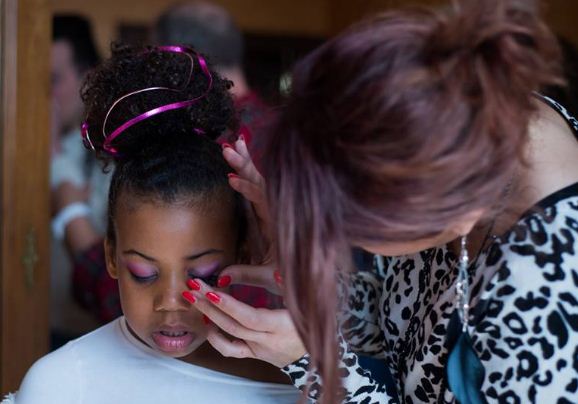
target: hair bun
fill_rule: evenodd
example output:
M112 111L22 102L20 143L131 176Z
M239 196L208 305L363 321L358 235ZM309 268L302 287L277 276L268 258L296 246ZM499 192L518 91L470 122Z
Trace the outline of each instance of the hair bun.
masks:
M429 56L443 76L466 82L476 82L479 84L469 89L473 94L480 93L487 95L496 86L504 86L512 97L527 97L533 91L538 91L546 85L560 83L559 52L554 36L539 17L539 8L536 2L519 0L463 0L455 2L450 13L441 14L437 25L431 34L429 45Z
M99 157L107 161L142 156L143 151L156 149L170 152L170 148L178 148L181 142L189 144L189 140L197 138L214 140L225 132L236 130L237 124L233 101L228 91L232 83L221 78L209 68L202 57L184 50L184 47L141 48L113 45L111 58L89 73L82 89L82 96L87 112L88 141Z

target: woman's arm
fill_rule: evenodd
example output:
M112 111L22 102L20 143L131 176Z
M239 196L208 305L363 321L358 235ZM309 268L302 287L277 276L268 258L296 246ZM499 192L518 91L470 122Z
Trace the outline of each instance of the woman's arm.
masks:
M382 384L373 379L369 371L360 366L357 355L351 351L344 340L340 338L340 346L341 360L339 365L340 373L344 375L342 380L343 386L343 401L350 404L363 403L373 403L377 404L386 403L398 403L399 399L397 393L393 387ZM305 356L294 362L284 367L282 371L288 375L294 385L302 391L306 391L307 387L309 386L308 396L313 400L318 400L323 390L321 378L313 371L309 372L310 363L309 356Z
M373 256L373 265L369 268L360 268L346 279L342 279L341 298L344 303L344 309L340 316L340 328L351 350L357 353L383 359L387 350L383 331L381 327L381 315L380 302L383 291L383 282L388 261L380 256Z

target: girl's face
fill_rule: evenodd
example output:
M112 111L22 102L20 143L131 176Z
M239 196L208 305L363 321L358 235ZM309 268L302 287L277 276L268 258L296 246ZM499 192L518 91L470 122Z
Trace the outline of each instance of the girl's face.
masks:
M183 205L167 205L144 202L140 203L122 203L119 199L116 212L115 225L116 242L114 246L106 245L107 267L110 274L119 281L121 305L129 327L136 337L153 349L172 357L183 357L189 355L206 340L206 332L202 314L181 296L182 290L187 290L186 281L193 277L208 278L235 261L237 246L237 232L233 224L232 210L225 203L203 211Z

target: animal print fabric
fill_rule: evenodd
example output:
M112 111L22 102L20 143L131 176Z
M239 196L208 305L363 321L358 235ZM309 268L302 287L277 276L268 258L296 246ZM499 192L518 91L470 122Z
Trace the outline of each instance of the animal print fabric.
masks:
M474 348L485 368L485 379L481 389L488 403L578 403L578 182L547 197L525 214L505 235L492 241L470 270L470 299L471 313L469 329ZM347 306L341 328L347 343L341 340L342 359L340 369L344 376L345 402L353 404L388 403L456 403L455 399L448 386L444 368L448 358L446 338L448 324L455 307L456 257L444 246L410 256L390 258L374 257L374 271L354 273L348 289ZM388 391L357 364L358 352L383 359L397 384L397 392ZM310 398L319 398L322 383L314 371L308 372L309 358L305 356L283 369L297 387L302 388L311 383ZM566 111L551 100L545 99L564 116ZM578 131L578 123L566 115L569 124Z

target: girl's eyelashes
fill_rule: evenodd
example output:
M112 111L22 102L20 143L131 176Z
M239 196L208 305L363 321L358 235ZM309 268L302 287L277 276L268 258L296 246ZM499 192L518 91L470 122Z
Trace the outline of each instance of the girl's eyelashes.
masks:
M131 276L136 282L141 283L148 283L156 279L157 275L155 274L150 276L144 277L138 276L131 272L130 273Z
M196 278L201 280L210 286L217 286L217 282L219 278L219 273L222 271L214 271L211 273L209 273L204 276L200 276L198 270L194 270L190 269L187 273L190 279Z
M217 283L220 271L219 270L219 263L211 266L209 270L200 270L197 268L188 270L187 273L190 279L196 278L200 279L208 285L213 287L217 285Z
M211 286L216 286L218 278L218 274L219 273L215 272L207 276L199 276L196 270L190 270L186 273L190 279L200 279L208 285Z
M218 277L219 279L218 273L214 273L209 276L205 277L194 276L192 277L200 279L208 285L212 287L216 287L217 285Z

